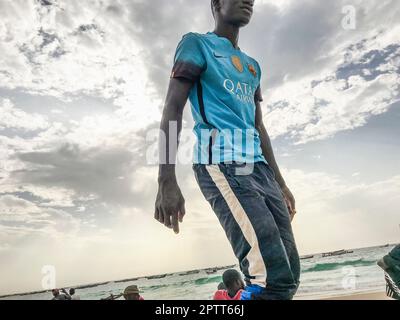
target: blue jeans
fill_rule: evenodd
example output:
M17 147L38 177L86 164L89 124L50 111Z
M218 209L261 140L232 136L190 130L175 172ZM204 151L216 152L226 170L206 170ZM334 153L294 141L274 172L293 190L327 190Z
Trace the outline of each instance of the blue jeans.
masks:
M236 163L211 165L193 164L196 179L203 194L217 216L229 240L244 276L248 286L262 287L262 291L252 295L253 299L281 300L292 299L299 285L300 271L300 262L292 230L289 213L280 188L277 182L272 168L264 162L258 162L247 166L253 166L248 174L240 174L243 170L242 166Z

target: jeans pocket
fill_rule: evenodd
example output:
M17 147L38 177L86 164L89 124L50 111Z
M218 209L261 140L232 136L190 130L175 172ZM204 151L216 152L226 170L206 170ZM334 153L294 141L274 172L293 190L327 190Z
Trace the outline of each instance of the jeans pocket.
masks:
M272 180L276 180L275 172L272 167L268 164L265 164L266 167L268 172L269 172L269 174L272 179Z
M233 185L237 187L242 188L248 189L252 188L252 180L250 171L247 170L244 166L237 164L227 164L229 165L224 165L226 166L225 173L227 177L227 178L231 183Z

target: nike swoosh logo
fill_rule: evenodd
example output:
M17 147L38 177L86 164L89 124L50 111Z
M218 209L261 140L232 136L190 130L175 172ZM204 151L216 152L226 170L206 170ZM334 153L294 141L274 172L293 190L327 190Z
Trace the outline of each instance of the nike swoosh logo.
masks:
M214 57L219 58L223 58L227 56L216 52L213 52Z

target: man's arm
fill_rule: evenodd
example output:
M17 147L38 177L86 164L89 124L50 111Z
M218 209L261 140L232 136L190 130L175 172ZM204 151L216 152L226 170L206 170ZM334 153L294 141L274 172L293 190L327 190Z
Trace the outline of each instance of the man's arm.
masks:
M281 188L283 194L290 214L292 219L296 213L295 204L295 199L293 195L287 186L285 181L280 171L277 163L275 158L272 146L271 141L264 124L263 121L262 113L260 101L255 100L256 107L256 111L255 126L258 131L260 136L262 153L270 166L274 170L275 174L276 180Z
M175 164L177 149L173 148L170 149L170 129L171 122L175 124L171 128L177 128L177 146L179 143L179 137L182 127L182 118L183 110L188 98L190 90L193 86L193 82L180 78L171 78L170 81L166 100L163 112L160 128L160 135L164 135L167 138L160 137L160 160L158 180L159 187L155 207L155 219L169 228L173 229L175 233L179 233L179 222L182 222L185 214L185 202L180 189L178 185L175 173Z

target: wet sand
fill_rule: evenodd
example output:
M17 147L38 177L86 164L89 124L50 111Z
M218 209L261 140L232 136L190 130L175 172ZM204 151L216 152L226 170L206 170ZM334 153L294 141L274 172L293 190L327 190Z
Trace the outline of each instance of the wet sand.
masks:
M327 296L315 297L298 297L297 300L394 300L386 296L385 292L379 292L381 291L378 292L372 292L358 293L341 295L326 297Z

